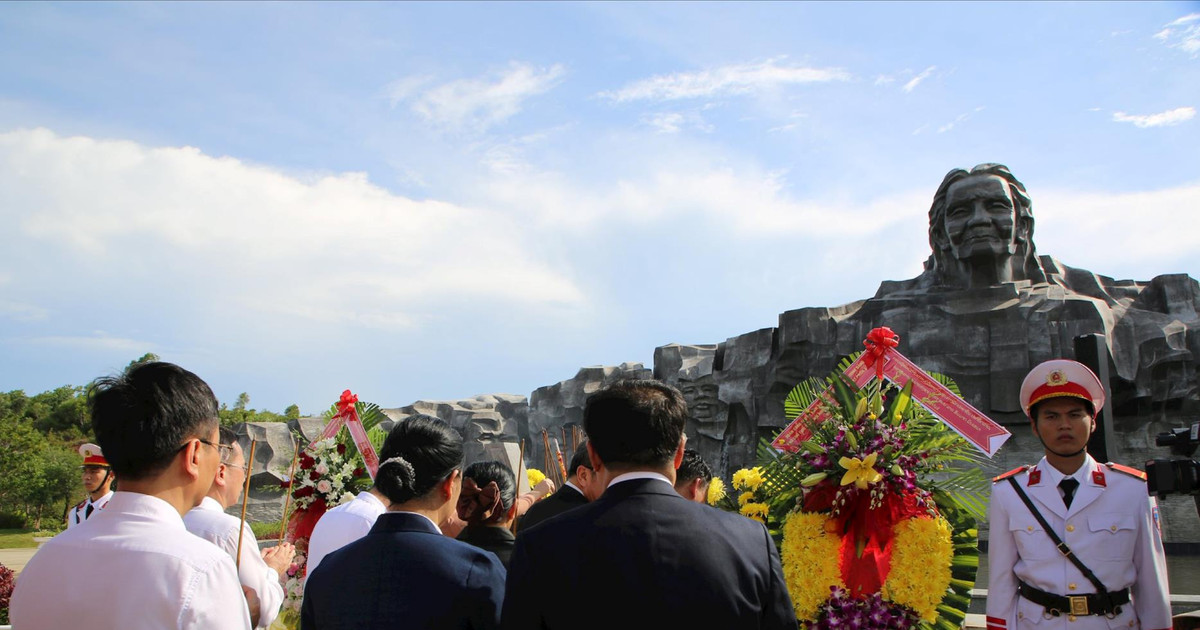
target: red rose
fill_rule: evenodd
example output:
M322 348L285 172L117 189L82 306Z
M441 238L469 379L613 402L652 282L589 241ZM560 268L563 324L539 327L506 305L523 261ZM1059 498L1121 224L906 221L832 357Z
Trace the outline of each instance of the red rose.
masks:
M320 473L319 473L314 470L310 473L309 478L310 480L315 481L321 478L321 477Z
M286 489L291 487L292 485L292 481L288 480L283 480L279 483L281 487Z
M339 455L340 454L344 454L346 450L346 448L345 444L339 443L336 448Z
M358 477L362 476L365 472L365 471L362 467L358 467L354 469L353 474L354 477Z

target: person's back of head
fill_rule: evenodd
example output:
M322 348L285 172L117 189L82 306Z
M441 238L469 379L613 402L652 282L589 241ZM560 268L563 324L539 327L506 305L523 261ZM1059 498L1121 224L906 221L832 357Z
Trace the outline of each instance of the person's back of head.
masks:
M602 465L615 470L660 469L670 464L680 444L688 411L682 394L675 388L657 381L647 380L620 381L589 396L584 411L584 425L590 449L598 456ZM600 465L593 460L592 465Z
M94 433L114 472L125 480L136 481L153 477L164 471L188 439L198 438L207 440L218 426L218 401L207 384L192 372L166 362L150 362L135 365L119 375L97 379L88 388L88 400Z
M409 417L396 424L388 435L381 449L381 464L376 476L375 487L389 499L393 506L423 498L460 468L463 461L463 447L461 435L446 423L438 418L422 414Z
M675 488L680 495L691 500L702 503L706 502L708 487L713 477L712 470L697 451L687 448L676 474Z
M516 477L508 465L498 461L487 461L471 464L463 473L464 481L457 507L458 516L470 526L487 525L504 525L512 520L515 515L516 501Z
M569 463L568 470L568 479L577 478L581 467L591 471L592 467L591 462L587 449L587 440L583 440L578 445Z

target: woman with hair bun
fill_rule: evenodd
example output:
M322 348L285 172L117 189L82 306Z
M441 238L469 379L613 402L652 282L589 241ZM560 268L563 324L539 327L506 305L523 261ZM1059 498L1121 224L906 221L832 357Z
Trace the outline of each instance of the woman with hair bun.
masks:
M509 466L498 461L488 461L473 464L466 469L462 490L457 505L458 517L467 523L457 539L496 554L507 569L515 541L511 527L517 511L515 475Z
M454 514L462 483L463 446L461 436L441 419L419 414L398 422L386 439L383 451L396 454L381 463L374 484L392 503L366 536L329 554L307 580L301 615L301 630L346 630L399 625L434 630L498 628L507 573L496 556L466 543L443 536L437 525Z

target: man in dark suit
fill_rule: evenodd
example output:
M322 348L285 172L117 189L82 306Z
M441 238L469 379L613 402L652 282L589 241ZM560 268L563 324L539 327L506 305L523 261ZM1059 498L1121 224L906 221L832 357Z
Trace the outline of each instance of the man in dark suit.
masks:
M501 628L508 630L573 630L686 627L733 629L796 629L797 622L773 541L762 523L683 499L673 488L675 471L684 456L686 405L679 390L655 381L621 381L589 397L583 414L589 453L598 480L608 487L597 500L564 513L518 536L507 581Z
M677 470L674 487L679 494L685 498L700 503L707 503L708 490L713 476L712 470L697 451L691 449L687 449L680 465Z
M592 483L593 472L585 441L579 444L569 464L570 475L563 487L550 496L532 505L518 523L516 532L520 534L535 525L573 508L584 505L598 496L603 490L603 485L596 489Z

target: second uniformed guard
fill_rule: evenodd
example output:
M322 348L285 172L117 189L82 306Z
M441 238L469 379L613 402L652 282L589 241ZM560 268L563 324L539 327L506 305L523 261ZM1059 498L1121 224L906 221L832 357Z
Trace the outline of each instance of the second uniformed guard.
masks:
M72 508L68 514L67 521L68 528L78 525L88 519L96 511L104 508L113 495L112 485L116 478L108 462L98 445L90 443L85 443L79 447L78 451L83 458L82 471L82 482L85 489L88 493L88 497Z
M1155 503L1148 495L1144 472L1120 465L1097 463L1086 451L1088 440L1096 428L1095 411L1104 405L1104 388L1088 367L1074 361L1058 359L1039 364L1025 378L1020 393L1022 406L1031 421L1032 431L1043 445L1045 456L1034 466L1024 466L995 478L989 510L989 580L986 610L988 630L1033 628L1049 630L1169 629L1172 625L1166 567Z

